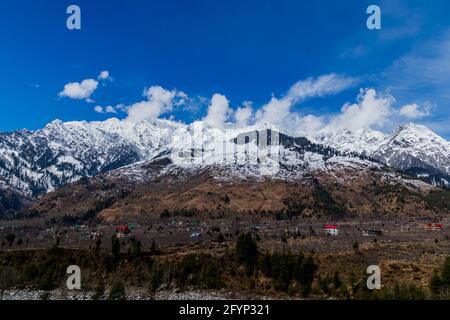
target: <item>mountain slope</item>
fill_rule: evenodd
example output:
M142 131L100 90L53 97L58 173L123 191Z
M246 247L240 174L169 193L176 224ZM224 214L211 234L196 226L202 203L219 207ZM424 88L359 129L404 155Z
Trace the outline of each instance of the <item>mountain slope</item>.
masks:
M450 143L427 128L423 126L410 123L399 127L392 134L388 135L369 129L365 129L352 132L347 130L336 133L332 133L325 131L320 133L316 139L326 145L339 150L344 153L350 153L354 152L361 153L371 158L403 172L425 180L436 185L445 186L450 186Z
M365 128L366 129L360 129L354 132L350 130L345 130L337 132L324 128L326 129L321 130L314 140L325 145L332 147L345 153L356 153L368 155L372 155L386 139L387 135L378 131Z
M42 197L38 204L31 209L30 214L37 215L58 223L87 222L94 218L103 222L114 223L126 221L150 222L161 217L180 216L190 217L199 215L218 216L225 214L256 214L270 215L279 219L286 219L294 217L313 218L327 217L331 220L346 217L357 217L372 218L410 216L424 216L431 217L444 211L436 211L428 206L427 195L437 189L423 182L405 179L384 167L372 162L346 157L333 156L322 158L323 166L298 170L298 167L283 166L274 176L266 177L254 174L256 169L250 164L237 166L202 166L183 168L173 164L168 158L161 158L157 161L139 163L69 185L63 187Z
M375 158L390 166L403 171L414 169L420 169L431 174L440 172L442 174L447 176L450 175L450 143L423 126L411 124L407 124L400 127L390 136L382 142L378 149L371 155ZM450 180L441 179L444 181L450 182Z
M241 176L250 174L254 177L276 177L283 173L285 179L309 171L325 168L327 159L345 154L349 158L374 160L439 185L450 182L450 150L449 143L424 127L410 124L401 127L390 135L367 129L354 132L346 131L335 133L325 130L312 142L302 137L290 137L267 125L258 125L237 129L222 130L206 125L200 121L187 125L167 120L146 121L134 123L124 120L110 119L103 122L68 122L54 121L41 130L33 131L26 130L0 134L0 184L6 186L8 190L28 196L36 197L85 177L90 177L143 162L153 161L165 156L177 167L186 170L204 168L208 166L221 166L230 171L240 172Z
M163 145L167 144L169 138L174 130L178 127L177 123L160 120L153 122L131 123L114 119L110 119L104 122L70 122L64 123L58 120L52 122L42 129L34 132L26 130L10 133L0 134L0 181L14 189L26 194L34 196L51 191L60 186L77 180L86 176L91 176L127 165L137 161L153 157Z
M332 218L351 216L387 216L410 215L431 216L437 213L427 202L428 193L438 190L428 184L402 176L384 163L404 171L421 165L428 170L445 170L438 166L445 162L446 141L422 128L412 126L402 127L390 136L368 130L362 130L355 135L348 131L338 136L323 135L323 140L328 146L313 142L303 137L291 137L267 125L225 130L209 126L200 121L187 125L164 120L135 123L111 119L104 122L53 122L37 132L22 131L0 136L0 184L9 190L3 198L5 210L11 211L11 204L17 203L11 197L19 191L28 196L45 193L26 214L33 216L40 216L64 223L87 221L94 219L113 221L135 217L145 220L168 211L174 214L267 212L281 218L296 216L311 217L328 216ZM423 162L412 162L409 157L421 158Z

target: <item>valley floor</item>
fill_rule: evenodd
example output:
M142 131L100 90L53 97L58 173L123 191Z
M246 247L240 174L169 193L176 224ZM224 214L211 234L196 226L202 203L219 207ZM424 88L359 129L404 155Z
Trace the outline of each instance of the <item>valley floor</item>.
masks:
M232 218L211 220L182 217L159 220L147 225L128 223L131 233L119 238L119 251L115 251L112 239L116 236L116 225L87 225L63 226L49 225L40 220L0 221L0 268L14 268L15 282L9 284L9 289L4 294L4 299L90 299L101 288L100 298L111 298L108 292L113 289L117 279L123 279L122 299L232 299L236 298L305 299L345 299L392 298L400 292L412 298L437 298L430 290L430 283L434 272L440 272L450 251L450 221L442 219L443 229L434 231L426 230L425 225L432 222L418 219L393 220L388 219L327 221L323 220L276 220L264 217L238 216ZM77 292L64 290L66 276L65 269L69 264L78 264L88 276L83 276L83 291ZM366 268L371 265L377 265L381 268L382 297L365 291ZM249 270L249 260L239 256L239 243L247 233L258 246ZM308 258L315 262L306 294L302 276L295 273L305 267L297 262ZM325 235L322 229L324 224L336 224L340 230L337 236ZM382 235L362 236L362 230L379 230ZM157 276L158 281L149 292L153 279Z

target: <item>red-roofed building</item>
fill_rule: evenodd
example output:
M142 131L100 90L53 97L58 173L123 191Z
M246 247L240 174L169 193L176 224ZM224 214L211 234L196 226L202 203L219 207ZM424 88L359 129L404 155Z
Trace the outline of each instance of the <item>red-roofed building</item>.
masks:
M337 236L339 232L339 230L337 226L335 225L324 225L323 230L324 233L330 235Z
M442 229L443 228L443 224L437 223L430 223L426 225L425 224L425 229L431 231L438 231Z
M127 225L120 225L116 227L116 234L119 236L124 236L130 233L131 233L131 231Z

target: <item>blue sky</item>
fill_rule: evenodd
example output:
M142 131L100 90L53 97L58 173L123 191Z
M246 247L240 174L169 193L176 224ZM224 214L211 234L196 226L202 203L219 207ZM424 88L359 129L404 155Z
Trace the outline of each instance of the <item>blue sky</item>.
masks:
M226 121L235 121L237 108L251 105L248 121L271 119L273 111L288 118L299 117L293 126L318 122L312 129L351 122L388 131L400 123L412 121L425 124L448 139L450 134L450 3L444 0L413 1L367 1L357 0L329 1L200 0L128 1L103 1L1 0L0 5L0 131L10 131L23 128L36 129L55 119L70 120L103 120L111 117L130 118L130 110L146 112L157 106L156 116L188 122L206 117L220 122L211 113L226 107ZM71 4L79 5L82 13L82 30L69 31L66 27L66 8ZM382 11L382 30L366 29L366 8L371 4L379 5ZM63 94L66 84L79 84L87 78L97 82L96 88L75 98L71 93ZM312 87L314 92L289 98L290 88L297 83L300 91ZM321 90L320 85L336 86L336 90ZM108 71L110 77L98 78L101 71ZM371 120L366 117L371 113L377 113ZM278 113L276 108L284 108L284 113ZM285 125L282 118L278 125Z

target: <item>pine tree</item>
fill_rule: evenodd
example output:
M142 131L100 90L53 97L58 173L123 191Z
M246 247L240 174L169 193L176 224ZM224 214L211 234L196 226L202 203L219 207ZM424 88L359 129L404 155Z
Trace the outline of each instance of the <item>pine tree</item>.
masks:
M113 236L112 239L112 253L113 257L118 257L120 253L121 246L120 241L116 236Z
M430 281L429 287L431 292L435 295L437 296L440 294L442 286L442 281L437 271L435 271Z

